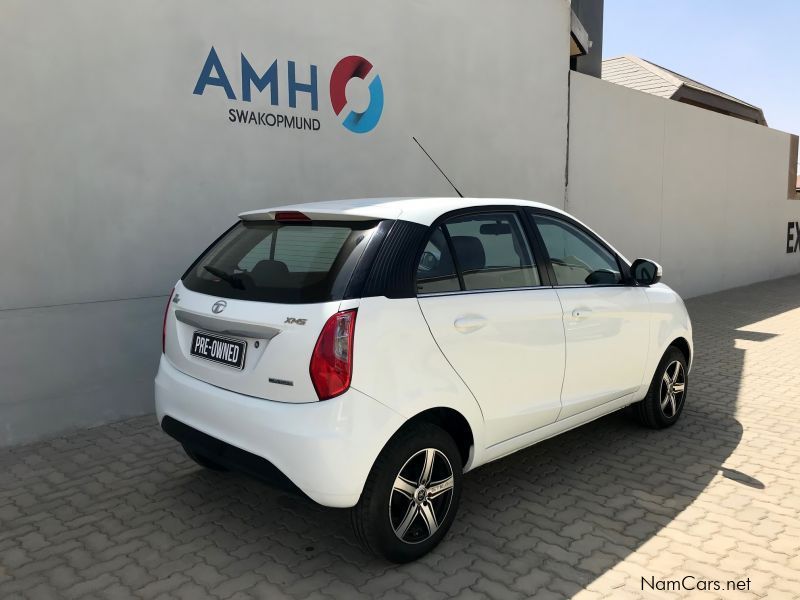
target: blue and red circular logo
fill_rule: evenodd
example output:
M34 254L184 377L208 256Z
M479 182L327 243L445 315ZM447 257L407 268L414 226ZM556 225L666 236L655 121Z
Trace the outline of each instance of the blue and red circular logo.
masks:
M330 81L330 96L333 109L336 115L340 115L347 105L346 88L349 81L355 77L365 80L374 67L369 61L362 57L353 55L344 58L339 61L333 70ZM376 75L369 85L370 101L368 107L362 113L351 110L342 123L344 127L352 132L361 134L366 133L375 128L381 118L384 102L383 88L380 76Z

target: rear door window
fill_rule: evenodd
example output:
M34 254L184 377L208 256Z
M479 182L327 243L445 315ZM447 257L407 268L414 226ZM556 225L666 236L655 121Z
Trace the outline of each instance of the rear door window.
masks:
M417 292L421 294L427 293L536 287L541 285L539 274L529 245L518 216L510 212L497 212L466 215L453 218L434 229L421 257L417 272Z
M457 217L446 222L445 229L450 238L455 256L455 262L462 276L465 290L478 290L532 287L540 285L540 280L529 246L517 215L512 213L484 213Z
M183 283L190 290L220 297L278 303L313 303L342 299L353 270L378 222L374 221L343 222L339 221L317 221L297 223L283 223L272 221L243 221L238 224L199 260L184 277Z

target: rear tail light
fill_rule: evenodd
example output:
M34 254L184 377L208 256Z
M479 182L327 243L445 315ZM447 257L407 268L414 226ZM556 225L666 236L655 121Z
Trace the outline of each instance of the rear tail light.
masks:
M342 394L350 387L353 364L353 344L356 315L356 309L336 313L328 319L321 332L313 352L310 364L310 375L315 389L320 400L326 400Z
M298 211L279 211L275 213L275 221L283 222L304 221L312 221L309 217L303 213Z
M162 353L165 353L166 333L166 326L169 309L172 299L174 295L174 287L170 293L168 300L165 307L162 326Z

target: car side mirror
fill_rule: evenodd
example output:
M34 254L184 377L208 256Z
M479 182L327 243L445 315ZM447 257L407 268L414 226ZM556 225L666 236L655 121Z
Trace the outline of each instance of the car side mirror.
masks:
M631 271L633 278L638 285L649 286L658 283L662 277L662 267L657 263L648 259L639 258L634 261L631 267Z

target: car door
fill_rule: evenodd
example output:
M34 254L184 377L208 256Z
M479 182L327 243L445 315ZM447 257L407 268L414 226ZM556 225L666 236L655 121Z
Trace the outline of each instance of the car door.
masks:
M561 399L562 407L559 420L590 410L638 390L642 384L649 344L650 324L648 299L642 288L627 284L619 257L590 231L571 219L548 211L530 211L548 257L548 269L563 310L563 321L566 340L566 365Z
M555 289L544 285L528 240L522 213L494 209L488 212L458 214L435 227L420 260L417 279L418 299L422 312L441 351L477 399L484 416L489 446L555 422L560 411L560 395L565 363L565 342L561 308Z

